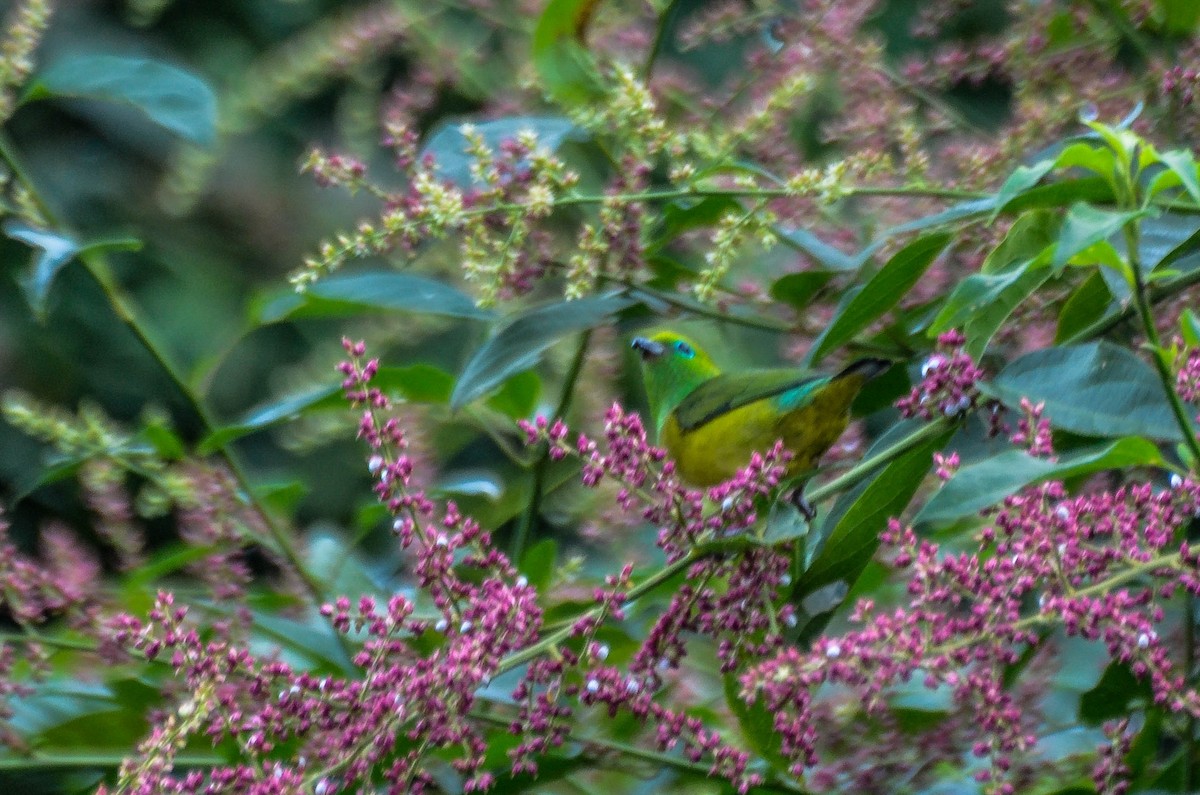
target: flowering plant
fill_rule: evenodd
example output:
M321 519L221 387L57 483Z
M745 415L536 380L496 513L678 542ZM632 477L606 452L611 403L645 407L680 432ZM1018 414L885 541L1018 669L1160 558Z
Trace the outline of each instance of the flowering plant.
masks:
M5 478L0 548L0 782L11 788L116 793L561 792L1192 792L1200 785L1195 600L1200 593L1200 325L1187 302L1200 278L1200 174L1191 148L1200 12L1181 2L927 3L911 14L877 1L623 6L585 1L380 3L312 21L213 89L189 69L128 55L34 54L54 10L46 0L18 0L10 10L0 54L0 146L6 235L35 254L17 277L32 339L80 339L70 310L86 303L144 357L127 380L148 385L132 408L93 383L68 399L30 376L3 397L3 429L20 477ZM856 399L854 428L825 457L804 493L818 514L796 508L783 442L749 456L731 480L701 489L686 482L650 428L625 334L650 326L688 327L724 361L816 368L867 353L897 363ZM240 188L269 200L321 187L320 211L289 208L282 238L303 240L230 328L161 335L127 264L179 258L179 229L195 230ZM60 210L39 157L38 103L76 99L119 106L175 137L138 239L113 238L72 202ZM268 136L272 123L308 108L311 138L331 135L307 101L319 85L334 86L343 107L372 96L372 123L342 125L339 144L300 151ZM221 176L265 139L302 163L286 190ZM262 367L293 387L276 399L250 353L269 335L304 341L289 367L262 350ZM164 35L179 7L138 3L141 24ZM260 404L229 420L240 389ZM406 68L387 93L370 81L397 69ZM113 136L108 108L89 123Z

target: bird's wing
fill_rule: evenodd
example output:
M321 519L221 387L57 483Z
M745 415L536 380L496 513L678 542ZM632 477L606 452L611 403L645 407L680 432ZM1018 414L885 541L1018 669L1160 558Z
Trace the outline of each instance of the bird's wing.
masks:
M806 404L820 387L831 380L828 376L791 369L774 369L724 373L707 380L690 393L673 411L681 432L688 432L730 411L762 399L781 396L780 408L788 412Z

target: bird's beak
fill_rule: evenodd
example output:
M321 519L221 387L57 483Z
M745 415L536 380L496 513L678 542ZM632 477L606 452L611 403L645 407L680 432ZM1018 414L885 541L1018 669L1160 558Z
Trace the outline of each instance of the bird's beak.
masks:
M662 355L665 351L665 346L660 343L656 342L644 337L634 337L631 343L631 348L639 352L644 360L654 359Z

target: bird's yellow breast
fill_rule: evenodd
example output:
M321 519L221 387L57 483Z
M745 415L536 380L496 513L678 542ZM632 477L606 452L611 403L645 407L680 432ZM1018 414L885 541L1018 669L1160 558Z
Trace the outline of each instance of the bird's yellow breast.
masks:
M682 431L674 415L668 415L660 434L660 442L676 462L681 478L696 486L709 486L730 478L748 463L753 451L768 452L779 438L794 456L788 467L789 475L800 474L813 468L819 459L844 431L848 424L850 404L862 385L863 378L850 377L834 380L819 391L808 404L796 409L781 410L778 397L766 398L729 411L689 431Z

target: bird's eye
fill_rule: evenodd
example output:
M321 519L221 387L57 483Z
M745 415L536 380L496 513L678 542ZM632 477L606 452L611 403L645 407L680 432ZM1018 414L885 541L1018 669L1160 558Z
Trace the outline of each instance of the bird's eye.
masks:
M674 342L674 347L678 354L686 358L692 358L695 354L695 352L689 344L681 340Z

